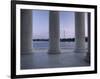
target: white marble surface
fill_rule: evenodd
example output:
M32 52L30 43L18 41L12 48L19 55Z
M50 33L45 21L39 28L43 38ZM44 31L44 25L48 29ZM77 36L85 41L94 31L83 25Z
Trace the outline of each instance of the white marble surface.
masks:
M49 54L48 55L47 50L42 51L44 50L42 49L43 50L38 50L35 52L31 54L25 54L23 55L22 53L21 58L21 68L24 69L30 69L45 68L49 68L64 67L78 67L85 66L89 66L89 62L88 64L84 59L84 57L85 53L76 53L72 51L74 50L70 50L66 51L66 48L64 51L59 54Z

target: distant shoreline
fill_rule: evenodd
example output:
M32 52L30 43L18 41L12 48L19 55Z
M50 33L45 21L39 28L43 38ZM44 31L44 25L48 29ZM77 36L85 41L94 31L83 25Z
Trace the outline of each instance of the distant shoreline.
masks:
M62 42L66 42L66 41L70 42L74 42L75 40L75 38L69 38L65 39L67 38L63 38L59 40ZM49 41L49 39L33 39L33 41ZM86 36L85 39L86 43L88 40L88 38Z

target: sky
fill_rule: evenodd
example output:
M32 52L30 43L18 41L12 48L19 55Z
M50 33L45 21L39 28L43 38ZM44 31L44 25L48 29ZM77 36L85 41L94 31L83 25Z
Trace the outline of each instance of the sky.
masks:
M41 38L45 39L49 38L49 11L43 10L33 10L33 23L32 21L33 25L33 30L32 28L33 32L33 39L43 39ZM71 38L75 37L75 21L74 18L75 20L74 16L74 12L67 11L63 12L65 11L60 11L59 14L60 18L59 23L60 21L60 38ZM86 24L85 31L85 36L87 36L87 23L84 24ZM87 21L86 19L85 21Z

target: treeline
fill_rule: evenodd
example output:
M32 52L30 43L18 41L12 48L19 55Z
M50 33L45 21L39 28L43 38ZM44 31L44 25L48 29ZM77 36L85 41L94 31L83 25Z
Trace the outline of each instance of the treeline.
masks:
M69 38L65 39L67 38L63 38L59 40L62 42L70 41L69 42L71 41L72 42L76 41L75 40L75 38ZM49 39L33 39L33 41L49 41ZM85 37L85 41L88 41L88 37Z

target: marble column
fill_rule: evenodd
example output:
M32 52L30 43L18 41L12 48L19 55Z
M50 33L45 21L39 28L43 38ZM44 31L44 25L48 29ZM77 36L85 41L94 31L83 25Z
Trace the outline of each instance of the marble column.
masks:
M22 9L21 10L21 54L33 53L32 52L32 10Z
M88 44L88 50L86 54L86 58L85 58L87 62L91 63L90 62L90 34L88 34L88 42L87 40ZM90 18L90 13L87 13L87 20L89 29L88 30L90 33L90 29L91 23L90 22L91 16Z
M50 11L49 14L49 48L48 53L52 54L56 54L60 53L60 30L59 17L59 12L55 11Z
M85 52L85 13L83 12L75 12L75 41L76 43L75 48L75 52L77 53L80 52L78 53Z

